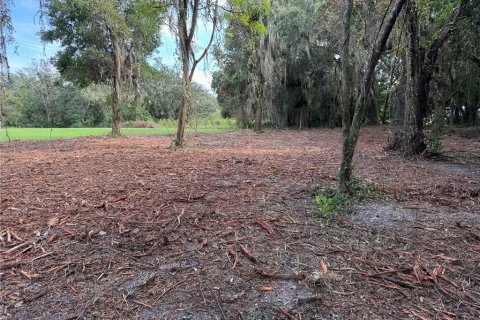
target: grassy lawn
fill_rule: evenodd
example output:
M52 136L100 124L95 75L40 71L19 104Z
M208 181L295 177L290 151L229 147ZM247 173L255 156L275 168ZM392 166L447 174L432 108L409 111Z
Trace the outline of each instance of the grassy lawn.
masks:
M0 131L0 142L12 140L43 140L80 137L85 136L91 136L106 135L111 132L111 128L52 128L54 129L46 128L7 128L9 129L2 128ZM134 134L156 134L163 135L176 133L176 128L126 128L122 129L122 133L127 135ZM200 128L196 130L192 129L186 129L186 133L221 133L226 131L226 128Z

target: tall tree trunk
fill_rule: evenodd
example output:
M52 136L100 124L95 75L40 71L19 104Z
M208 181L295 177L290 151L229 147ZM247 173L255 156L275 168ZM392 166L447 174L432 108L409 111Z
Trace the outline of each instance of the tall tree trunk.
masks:
M193 4L188 0L177 0L176 4L178 13L177 20L178 39L179 43L182 65L183 94L181 102L177 132L175 143L177 147L184 147L184 134L186 123L187 112L191 109L191 85L193 76L198 63L206 56L214 38L218 17L218 0L215 0L212 21L212 31L210 35L210 40L200 56L196 58L192 45L194 34L197 28L198 18L201 2L200 0L193 0ZM190 7L191 15L189 18L188 11ZM187 30L187 22L191 23ZM190 60L192 62L190 67Z
M253 92L255 104L255 113L254 128L255 132L260 133L262 130L262 112L263 114L262 105L262 100L261 98L262 96L260 80L261 74L258 67L253 67L256 68L252 71L254 72L253 78L254 76L253 83ZM257 57L257 61L261 58Z
M425 148L423 129L423 110L427 108L422 104L426 102L425 97L421 97L423 90L422 82L424 77L423 67L424 51L419 48L419 39L415 4L413 0L409 0L406 6L405 21L407 38L405 67L406 69L405 103L405 110L403 122L403 127L400 133L396 133L395 140L400 139L400 142L395 142L397 146L401 148L405 155L410 155L422 152Z
M121 95L121 72L122 54L120 42L119 38L115 36L112 36L113 47L114 69L114 74L112 88L112 136L116 137L121 135L120 127L121 119L120 111Z
M176 140L175 141L175 145L179 147L184 147L184 135L186 123L186 116L189 108L191 97L190 63L191 45L191 41L187 29L187 21L188 17L187 13L188 7L188 0L178 0L178 27L180 51L182 64L182 87L183 93L179 112L179 116Z
M368 124L371 125L378 125L378 105L375 94L375 81L376 83L375 77L376 79L375 74L373 75L374 79L372 81L372 85L369 91L369 93L367 99L367 114L366 116L368 120Z
M179 114L178 126L177 131L176 142L176 146L180 147L184 147L184 134L185 130L186 122L187 111L189 110L191 101L191 82L189 76L190 69L189 64L189 60L187 55L182 56L182 88L183 92Z
M340 182L339 187L342 192L350 192L350 187L349 187L352 177L352 165L353 157L358 139L362 119L364 113L366 98L372 85L373 75L375 68L382 53L384 51L385 45L406 0L397 0L395 5L378 38L373 49L370 59L363 77L362 85L360 94L356 102L355 111L348 135L343 140L342 158L339 173Z
M350 118L350 112L351 92L352 94L350 76L351 78L350 69L350 43L351 17L353 4L353 0L345 0L345 9L343 19L343 43L341 60L342 76L342 92L341 101L342 123L342 130L344 138L348 136L349 132L351 119Z
M7 28L10 21L8 3L5 3L4 0L0 0L0 126L4 124L2 122L5 116L4 103L4 96L8 81L9 81L9 67L7 55L7 50L6 46L7 42L7 36L4 32L4 29Z
M257 92L253 93L255 94L255 119L254 128L255 132L260 133L262 130L262 106L260 97L258 95L260 94ZM258 86L257 84L257 89L256 87L255 91L259 90Z
M437 37L427 49L420 44L420 37L417 23L418 21L414 0L409 0L405 16L407 29L407 56L406 60L407 66L406 104L404 121L403 126L400 131L396 133L394 138L390 146L391 149L401 149L404 155L409 156L422 153L426 148L424 129L424 121L429 111L429 99L430 85L437 60L439 50L451 35L460 18L462 12L469 0L461 0L459 6L453 13L449 23L444 26Z

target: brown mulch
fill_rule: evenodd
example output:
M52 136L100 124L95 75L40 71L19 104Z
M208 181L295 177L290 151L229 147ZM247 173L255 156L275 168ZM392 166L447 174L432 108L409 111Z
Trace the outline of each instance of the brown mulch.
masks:
M314 193L317 187L335 185L340 153L340 130L272 131L259 135L248 132L191 136L189 146L179 152L167 149L173 137L145 136L111 139L97 137L68 140L0 144L0 319L364 319L480 319L480 141L453 135L445 137L445 157L438 159L407 159L384 151L389 128L363 128L355 161L357 176L375 185L380 192L378 197L357 207L354 214L342 215L329 222L315 216Z

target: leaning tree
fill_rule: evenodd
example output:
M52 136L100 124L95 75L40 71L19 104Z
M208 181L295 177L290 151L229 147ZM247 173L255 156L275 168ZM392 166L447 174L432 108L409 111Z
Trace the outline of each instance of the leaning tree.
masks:
M361 85L361 89L356 101L353 118L349 126L344 129L344 133L342 153L342 158L339 173L339 187L342 192L351 192L350 188L353 168L352 163L355 150L366 106L366 102L373 80L376 66L384 50L390 34L404 5L407 0L397 0L390 14L386 20L373 47L371 54L365 69ZM349 33L349 27L347 26L344 31ZM348 23L347 18L344 23ZM346 10L349 10L348 5Z

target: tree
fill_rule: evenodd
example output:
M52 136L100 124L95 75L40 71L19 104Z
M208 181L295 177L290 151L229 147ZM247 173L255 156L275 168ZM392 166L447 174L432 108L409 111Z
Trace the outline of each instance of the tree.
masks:
M427 147L425 140L424 127L424 122L429 112L429 101L431 82L434 74L438 59L439 51L446 42L453 32L460 19L462 13L468 3L468 0L460 0L456 9L452 10L449 5L444 8L432 8L430 14L431 19L444 20L448 21L439 29L435 29L436 24L432 23L434 27L429 30L429 34L422 34L421 30L430 29L425 26L419 26L418 5L414 0L409 0L406 7L405 22L407 33L406 60L406 80L405 103L405 111L402 128L396 134L390 147L393 149L400 149L406 156L422 153ZM451 5L452 1L446 2ZM451 12L450 18L447 16Z
M93 85L83 88L79 88L72 83L64 80L53 66L44 61L39 61L12 74L10 84L6 90L4 102L5 108L5 124L9 126L34 127L77 127L107 125L105 115L109 109L110 100L108 87L104 85Z
M216 82L219 102L226 113L236 117L239 123L246 127L253 127L262 122L271 127L290 127L305 128L329 123L332 114L336 114L335 105L337 91L336 68L333 58L336 40L326 33L322 34L322 20L316 14L324 11L319 1L307 0L293 1L274 1L267 13L258 13L268 32L264 34L252 32L237 20L230 21L227 30L223 50L218 55L220 70L217 74L219 81ZM230 27L233 31L228 33ZM258 120L261 115L262 121Z
M173 69L158 63L155 67L148 66L148 70L142 78L142 86L145 92L145 97L143 101L143 105L151 117L156 120L163 119L173 119L178 120L180 108L178 101L181 101L183 93L183 82L180 76ZM192 83L192 112L187 120L191 120L198 116L204 118L212 118L219 109L218 105L214 96L205 89L196 83Z
M191 108L192 79L196 68L207 54L214 39L218 21L218 0L213 1L209 0L205 1L195 0L173 0L170 10L170 15L172 22L171 29L176 31L177 41L182 69L183 92L180 107L177 134L174 144L179 147L184 147L184 136L187 113ZM211 32L209 42L197 58L196 51L194 47L195 33L198 28L198 24L201 19L210 22Z
M362 120L366 104L366 100L370 90L376 66L384 49L389 36L394 26L403 6L407 0L397 0L391 12L382 29L376 42L365 70L361 86L361 91L356 101L355 110L352 122L347 133L344 134L342 149L342 158L339 173L339 189L343 192L350 193L350 186L352 178L352 173L353 169L352 165L353 157L358 139Z
M213 42L216 30L221 17L220 13L228 19L236 18L251 29L265 29L259 21L262 17L262 13L268 11L269 5L268 0L233 0L229 3L227 8L219 5L218 0L208 0L204 1L198 0L174 0L170 10L170 15L173 22L171 29L176 31L180 59L182 67L183 95L182 97L175 145L181 148L184 144L184 135L187 113L191 108L191 97L192 79L196 68L208 53ZM209 22L211 31L208 43L198 56L193 44L199 21Z
M10 75L9 69L10 69L8 61L7 52L7 44L13 40L13 27L10 14L10 7L13 3L9 0L0 0L0 126L4 116L4 97L5 90L8 84Z
M342 96L341 100L342 120L343 135L344 137L348 136L348 132L350 125L350 107L351 93L352 91L350 81L351 74L350 73L350 39L351 19L353 3L353 0L345 0L345 10L343 20L343 48L341 57L342 69Z
M124 88L135 86L140 75L138 66L158 45L160 41L159 33L161 20L161 15L159 11L154 9L154 0L141 0L137 1L129 0L49 0L47 4L49 21L51 28L43 32L42 39L46 41L60 41L63 47L62 51L58 53L54 64L65 78L84 87L90 83L110 83L112 87L112 136L120 136L120 124L121 120L120 109ZM138 97L137 86L136 95Z

